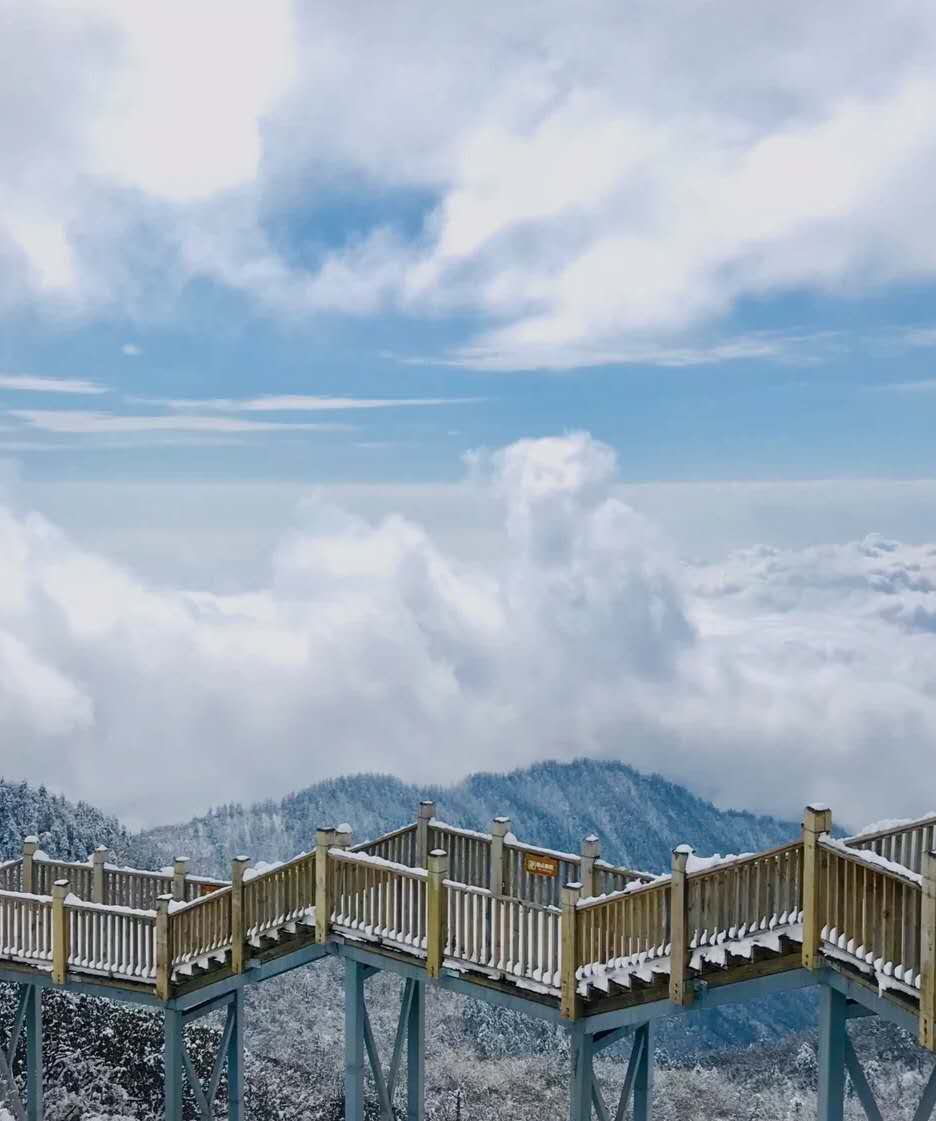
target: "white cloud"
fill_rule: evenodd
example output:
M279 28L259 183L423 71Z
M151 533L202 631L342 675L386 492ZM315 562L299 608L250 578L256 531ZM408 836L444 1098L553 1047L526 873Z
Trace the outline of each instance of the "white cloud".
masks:
M8 410L8 415L25 422L29 427L49 432L92 435L103 434L157 432L243 433L248 432L296 431L351 431L353 426L331 423L288 423L247 420L242 418L174 415L126 415L76 410L15 410Z
M137 357L141 356L143 352L141 347L139 345L132 343L125 343L121 349L122 354L127 357Z
M369 316L387 308L425 316L467 312L483 327L452 360L495 368L638 360L642 353L679 364L777 354L766 342L698 342L698 327L718 320L738 299L794 289L854 293L936 273L928 184L936 171L931 122L936 100L932 69L936 14L931 6L830 0L820 15L804 0L774 7L730 1L716 6L591 4L588 17L559 0L482 10L468 3L363 5L222 3L145 5L90 0L70 6L41 0L10 14L0 49L0 102L17 108L3 115L0 184L0 257L6 302L28 297L83 314L130 305L135 314L151 314L197 276L243 291L277 314L306 316L317 309ZM334 199L346 191L371 201L375 215L348 229L336 225ZM425 210L420 228L398 221L393 199ZM293 218L304 235L289 239Z
M46 377L35 375L11 374L0 374L0 390L22 392L70 394L81 395L95 395L107 392L107 388L95 382L83 379Z
M293 395L266 395L254 398L174 399L130 398L133 403L162 406L178 410L217 410L229 412L302 412L383 409L402 407L434 407L482 403L487 399L478 397L458 398L367 398Z
M296 527L275 546L265 582L243 592L187 591L149 582L77 544L36 514L0 512L0 658L16 688L0 693L0 706L17 728L3 760L8 773L49 781L141 821L173 819L217 801L270 796L332 774L372 768L443 781L477 768L504 768L545 757L614 756L657 771L728 803L794 814L808 798L825 798L844 822L923 811L932 803L931 758L936 722L936 546L900 544L872 536L854 544L793 550L749 548L720 563L682 565L648 521L620 499L611 449L577 435L518 444L472 458L472 499L502 519L503 545L482 561L461 561L430 532L399 514L370 520L321 499L307 499Z

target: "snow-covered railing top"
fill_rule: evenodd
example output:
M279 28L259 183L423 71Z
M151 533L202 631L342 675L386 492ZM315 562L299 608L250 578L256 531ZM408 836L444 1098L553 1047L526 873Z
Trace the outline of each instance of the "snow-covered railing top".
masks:
M378 942L386 953L405 954L432 979L450 971L537 994L538 999L559 997L562 1016L576 1018L582 1001L624 993L634 985L668 985L669 999L682 1004L692 999L693 979L714 966L728 974L738 964L756 972L759 954L783 960L763 963L765 969L819 968L832 962L868 975L884 991L898 989L901 1001L918 1001L922 1033L936 1046L936 924L936 860L922 851L920 871L862 843L929 827L928 818L846 842L832 838L830 811L809 806L801 837L759 853L699 856L686 844L674 849L669 872L656 876L618 868L601 859L598 838L589 835L578 854L521 842L506 818L495 818L489 833L448 825L424 802L416 821L373 841L354 845L348 824L317 830L314 849L280 862L234 857L230 881L191 876L184 858L159 871L114 866L100 847L86 863L53 861L29 837L21 859L0 863L0 947L20 968L51 969L55 984L86 971L120 986L144 986L165 1001L203 974L222 968L237 974L250 967L252 954L277 955L293 940ZM127 900L131 890L147 901Z
M921 871L924 854L936 849L936 814L932 813L916 819L895 819L877 822L865 828L861 833L845 839L845 844L854 849L869 850L917 873Z

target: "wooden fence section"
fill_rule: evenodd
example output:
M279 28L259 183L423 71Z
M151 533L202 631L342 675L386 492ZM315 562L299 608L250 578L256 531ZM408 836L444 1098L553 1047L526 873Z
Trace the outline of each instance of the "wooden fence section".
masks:
M156 946L156 912L114 908L90 903L66 901L64 905L67 946L66 961L70 969L138 981L149 982L155 978L157 969Z
M488 888L490 884L491 835L448 825L434 819L429 822L428 833L428 849L446 851L449 861L449 875L452 880L470 886Z
M520 900L495 896L488 890L446 880L446 928L445 959L526 980L558 993L560 982L561 912L556 908L540 906Z
M375 856L391 862L409 867L417 867L417 826L412 823L372 841L367 841L354 846L349 851L353 853L359 852Z
M35 894L52 895L52 885L58 880L68 880L69 890L83 900L91 900L93 895L93 869L90 864L73 863L49 860L44 858L34 857L33 862L33 879L32 890Z
M243 882L243 911L244 935L247 940L257 940L262 934L308 918L315 902L315 852L302 854L283 864L255 874L246 873Z
M686 875L689 947L695 949L743 938L748 935L801 922L803 845L798 841L760 854L739 859Z
M51 962L53 949L52 926L52 902L50 898L2 891L0 895L0 954L7 959L41 965Z
M874 970L878 975L895 980L914 990L920 987L921 955L921 913L922 891L919 877L908 871L885 868L864 858L862 850L853 850L826 840L820 840L818 853L819 911L817 922L825 946Z
M383 940L418 952L425 951L427 942L427 871L333 848L329 853L329 895L332 901L331 926L343 933L371 940Z
M669 952L671 895L669 880L662 881L606 896L582 901L575 909L574 958L575 976L580 979L636 964L644 960L665 956Z
M12 860L0 863L0 891L15 892L22 892L23 888L22 879L22 858L16 858Z
M873 852L916 873L920 873L922 869L923 855L936 849L936 815L886 829L849 838L844 843L850 848Z
M232 947L232 928L231 887L204 896L191 902L176 906L169 912L169 935L168 940L171 971L175 971L216 954L222 954Z

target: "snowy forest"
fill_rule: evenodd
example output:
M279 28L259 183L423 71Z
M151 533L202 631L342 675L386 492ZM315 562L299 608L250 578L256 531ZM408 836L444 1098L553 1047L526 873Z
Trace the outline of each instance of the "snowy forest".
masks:
M359 776L322 783L272 804L224 807L192 822L135 835L87 805L71 803L40 788L0 782L0 856L14 856L25 833L36 833L50 853L76 859L104 842L116 857L159 867L176 852L190 847L194 867L221 873L230 853L246 847L256 857L288 856L327 814L363 823L358 834L375 833L411 818L420 795L436 797L442 814L466 825L482 825L490 811L510 813L523 833L566 848L597 822L609 856L658 869L675 841L689 836L700 848L765 846L790 835L796 825L742 813L724 813L679 787L615 763L545 764L506 776L478 775L449 790L417 790L386 776ZM815 1007L808 993L699 1014L664 1024L658 1033L655 1117L660 1121L787 1121L814 1116L816 1079ZM537 1121L566 1115L569 1060L566 1032L529 1018L430 987L427 1004L427 1117L432 1121ZM342 1117L342 966L331 959L247 990L246 1110L251 1121L339 1121ZM156 1121L162 1109L162 1019L157 1012L51 990L44 1001L46 1112L47 1121ZM910 1121L932 1061L905 1032L867 1019L850 1027L886 1121ZM393 1042L401 985L393 975L379 974L368 982L368 1000L378 1044L385 1056ZM222 1028L209 1018L188 1028L188 1047L201 1074L207 1076ZM610 1103L623 1079L628 1041L596 1065ZM0 1037L7 1039L16 1007L13 986L0 986ZM864 1117L856 1098L849 1097L848 1119ZM25 1055L22 1043L13 1070L22 1078ZM194 1099L188 1099L187 1117L196 1117Z

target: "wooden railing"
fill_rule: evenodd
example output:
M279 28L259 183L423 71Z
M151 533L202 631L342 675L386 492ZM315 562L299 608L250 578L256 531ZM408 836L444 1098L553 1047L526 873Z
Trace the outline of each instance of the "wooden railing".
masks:
M32 889L35 894L52 895L52 885L58 880L68 880L71 891L81 899L91 900L93 895L93 867L89 864L49 860L36 857L33 861L33 882Z
M41 965L51 961L53 949L52 924L52 901L49 897L0 891L0 954L7 959Z
M22 858L16 858L0 864L0 891L22 892Z
M412 823L372 841L367 841L354 846L349 850L353 853L361 852L409 867L417 867L417 826Z
M315 905L315 863L316 853L303 853L285 863L254 875L246 874L243 883L243 911L244 933L247 940L255 940L263 933L303 919Z
M445 958L537 983L556 992L560 984L560 912L557 908L539 906L522 900L492 896L491 891L445 880L447 912Z
M329 896L332 901L330 923L335 929L373 940L382 940L419 951L425 950L427 934L427 871L333 848L329 853Z
M921 873L923 854L936 849L936 817L931 816L886 829L847 838L845 844L851 848L873 852L916 873Z
M490 861L491 835L448 825L436 820L431 820L428 829L428 850L441 850L448 853L450 878L464 885L488 888L490 884Z
M875 970L879 976L890 977L912 989L919 989L921 958L921 907L922 893L919 875L897 867L887 868L867 860L862 852L822 838L819 843L818 862L819 884L819 915L817 921L825 947Z
M666 879L656 883L618 892L612 895L584 900L575 908L575 975L579 978L636 964L645 960L664 956L669 952L670 932L670 884Z
M228 950L232 945L232 916L231 899L232 889L228 887L184 904L176 904L171 910L169 916L169 951L171 967L173 971L214 954Z
M157 970L156 943L156 912L111 907L69 899L64 904L68 949L66 958L69 969L147 982L155 978Z
M747 935L799 923L802 904L802 844L798 841L760 854L738 859L687 875L687 891L689 946L693 949L743 938Z

